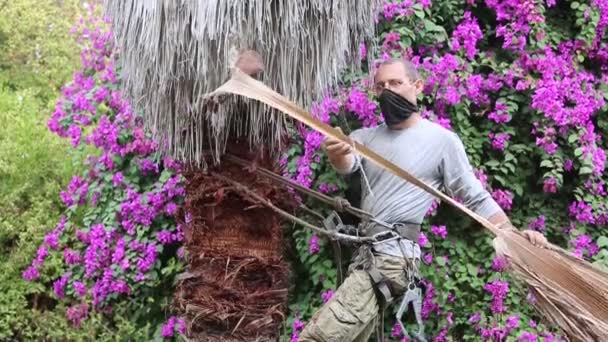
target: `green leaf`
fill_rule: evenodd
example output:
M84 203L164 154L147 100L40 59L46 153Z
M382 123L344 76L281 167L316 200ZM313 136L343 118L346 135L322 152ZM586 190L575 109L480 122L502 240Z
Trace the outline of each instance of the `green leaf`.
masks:
M547 159L543 160L540 164L541 167L547 167L552 168L554 166L553 161L549 160L550 159Z
M440 266L445 266L445 258L441 257L436 257L435 259L436 263Z
M489 161L483 164L486 166L491 167L496 167L500 165L500 162L496 160L493 160Z
M493 177L502 184L500 185L507 186L508 184L508 183L502 176L496 175Z
M472 276L476 277L478 272L477 269L477 267L472 264L467 264L467 266L468 274Z
M579 147L580 148L576 148L574 151L574 155L577 157L581 156L583 153L583 149Z
M584 166L580 168L579 173L580 175L584 175L591 174L593 170L592 168L587 166Z
M600 248L607 247L608 245L608 237L606 236L600 236L598 240L597 239L597 244Z

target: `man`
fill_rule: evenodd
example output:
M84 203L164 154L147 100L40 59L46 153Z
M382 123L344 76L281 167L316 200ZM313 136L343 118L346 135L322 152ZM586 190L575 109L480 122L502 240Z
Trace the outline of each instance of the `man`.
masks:
M386 123L373 128L364 128L353 132L350 137L380 154L385 158L436 188L444 188L449 195L463 199L464 205L503 229L514 229L508 218L475 176L461 141L456 134L421 117L417 108L417 96L422 92L423 84L416 69L410 62L399 59L391 59L381 64L375 74L374 87ZM394 297L402 295L408 283L406 271L418 264L420 251L417 241L419 226L435 197L353 153L352 146L328 137L323 144L332 165L338 173L345 175L362 169L362 192L361 207L374 215L376 219L391 224L400 223L403 229L398 232L410 237L376 244L371 249L372 263L388 283ZM367 341L373 332L379 313L379 305L372 279L366 269L353 269L331 299L316 313L300 335L299 341ZM535 245L542 247L547 242L543 235L534 231L527 230L522 233ZM375 226L370 232L377 234L389 229L381 226Z

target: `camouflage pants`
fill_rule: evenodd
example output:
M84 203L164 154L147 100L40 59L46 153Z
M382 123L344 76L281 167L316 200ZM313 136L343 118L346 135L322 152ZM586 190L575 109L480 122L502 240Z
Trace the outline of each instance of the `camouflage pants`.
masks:
M379 316L379 307L370 277L366 271L358 269L352 271L332 297L312 318L301 333L298 342L308 342L312 341L319 342L350 342L354 341L361 342L368 341L375 329ZM406 286L406 275L404 269L408 263L406 259L384 255L376 255L373 262L380 273L387 278L392 289L394 298L402 295Z

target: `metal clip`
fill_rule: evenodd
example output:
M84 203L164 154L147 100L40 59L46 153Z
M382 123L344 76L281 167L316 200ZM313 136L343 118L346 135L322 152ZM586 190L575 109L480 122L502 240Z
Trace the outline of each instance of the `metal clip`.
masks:
M378 244L396 240L400 239L399 235L393 231L387 231L377 233L372 236L374 240L373 244L376 245Z
M329 231L355 236L358 236L357 228L351 225L344 225L339 215L336 211L332 211L323 221L324 227Z
M407 337L419 342L427 342L427 341L424 335L424 327L421 315L422 304L422 300L421 289L416 286L414 282L410 282L408 285L408 289L404 295L397 313L396 316L397 321L401 328L403 334ZM418 332L413 334L413 337L408 333L405 327L402 322L402 317L405 312L407 312L410 303L412 303L413 308L418 326Z
M332 211L323 221L324 226L328 231L332 231L337 232L338 230L343 224L340 217L336 211Z

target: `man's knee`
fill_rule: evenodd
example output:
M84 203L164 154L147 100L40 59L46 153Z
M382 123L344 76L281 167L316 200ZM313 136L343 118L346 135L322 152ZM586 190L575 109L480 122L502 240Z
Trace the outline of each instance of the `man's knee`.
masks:
M352 341L354 336L360 329L363 324L358 317L342 306L340 302L333 301L322 308L318 315L310 320L300 335L299 341L302 342L310 341L323 342L346 341Z
M322 307L312 318L300 335L299 341L315 341L319 342L324 341L353 341L369 324L374 319L378 312L378 307L374 292L369 277L366 272L356 271L350 275L336 292L331 300Z

